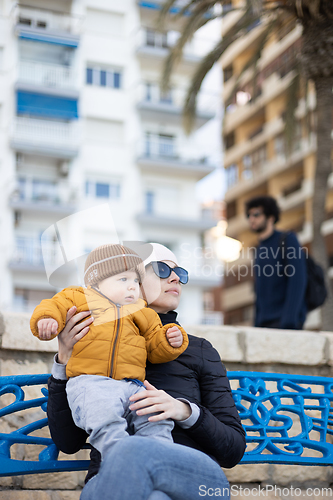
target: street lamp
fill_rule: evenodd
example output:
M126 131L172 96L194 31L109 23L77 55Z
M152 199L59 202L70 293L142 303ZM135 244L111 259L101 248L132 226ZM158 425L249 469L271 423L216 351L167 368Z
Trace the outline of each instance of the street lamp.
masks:
M226 236L227 222L226 220L220 220L217 225L211 229L211 233L215 241L215 248L216 254L219 259L224 262L232 262L238 259L240 255L242 248L242 243L236 239Z

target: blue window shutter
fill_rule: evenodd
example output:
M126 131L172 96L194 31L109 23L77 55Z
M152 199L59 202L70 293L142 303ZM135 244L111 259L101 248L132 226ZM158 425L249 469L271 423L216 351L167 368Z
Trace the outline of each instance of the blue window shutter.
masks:
M66 38L66 34L63 35L51 34L48 32L42 33L35 31L28 31L21 27L18 34L19 38L38 42L51 43L49 44L61 45L74 48L77 48L79 44L79 37L69 34Z
M39 117L44 117L57 118L67 120L78 118L78 104L77 99L54 96L49 95L18 91L17 94L17 115L25 115Z
M110 192L110 188L109 184L103 183L96 183L96 197L110 198L109 197Z
M86 83L88 84L92 84L93 82L93 70L91 68L87 68L86 71Z
M102 86L106 86L106 72L105 70L101 70L100 75L100 85Z
M114 75L114 88L120 88L121 86L121 74L119 72L115 72Z

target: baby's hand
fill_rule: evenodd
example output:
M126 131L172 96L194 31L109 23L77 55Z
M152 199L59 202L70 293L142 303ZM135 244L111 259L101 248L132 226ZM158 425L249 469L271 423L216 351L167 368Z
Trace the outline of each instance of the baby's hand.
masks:
M39 337L42 340L48 340L50 339L52 335L56 334L58 329L58 322L55 320L51 318L45 318L38 321L37 325Z
M170 345L175 348L181 347L181 346L183 342L183 336L180 330L177 326L172 326L174 327L169 328L166 333L167 339Z

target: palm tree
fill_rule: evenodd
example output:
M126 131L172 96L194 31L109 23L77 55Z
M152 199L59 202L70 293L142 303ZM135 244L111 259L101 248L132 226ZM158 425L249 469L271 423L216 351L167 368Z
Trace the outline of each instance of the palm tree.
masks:
M179 10L178 17L188 13L182 33L176 45L171 50L165 64L162 85L166 88L173 68L181 57L183 48L197 30L215 18L238 12L237 20L218 42L212 51L206 55L193 76L185 101L183 112L184 128L189 133L192 128L195 117L197 96L205 76L233 42L250 30L259 21L262 27L261 34L258 38L256 53L243 69L242 73L249 68L253 68L254 84L257 75L256 67L262 51L271 33L287 25L293 26L300 25L302 29L300 54L296 62L290 95L296 97L294 105L290 107L286 117L286 129L289 133L289 144L291 142L289 118L293 116L298 100L295 89L300 75L303 82L313 81L316 94L316 133L317 139L316 168L312 206L313 214L313 230L312 253L317 262L324 268L329 295L322 310L322 329L333 330L333 297L328 278L329 262L324 239L321 233L321 227L326 217L325 207L328 177L332 170L331 162L332 142L331 134L332 128L333 94L333 0L217 0L187 0ZM166 0L160 14L160 26L166 18L177 0ZM238 78L234 91L236 90L241 74Z

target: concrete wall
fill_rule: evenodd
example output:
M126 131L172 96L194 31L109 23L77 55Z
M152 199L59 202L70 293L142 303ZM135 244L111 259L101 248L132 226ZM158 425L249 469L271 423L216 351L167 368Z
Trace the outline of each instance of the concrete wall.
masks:
M244 370L289 373L313 375L333 376L333 332L322 332L288 331L225 326L221 327L203 326L187 327L187 332L206 338L217 348L228 370ZM0 375L33 374L50 372L53 356L57 349L57 340L42 342L32 336L29 327L29 315L23 314L6 313L0 316ZM333 473L331 467L307 467L280 465L241 465L226 471L228 479L237 488L250 488L246 490L235 489L234 496L251 498L258 495L258 485L263 488L267 485L278 485L281 490L273 493L275 498L288 498L287 491L282 489L292 486L301 488L307 497L306 487L328 487L333 481ZM0 500L78 500L84 481L85 472L72 472L70 473L47 474L0 478ZM15 421L0 419L0 431L16 426ZM15 450L15 455L22 458L28 453L23 445ZM80 459L87 452L80 452ZM323 498L317 494L315 498Z

